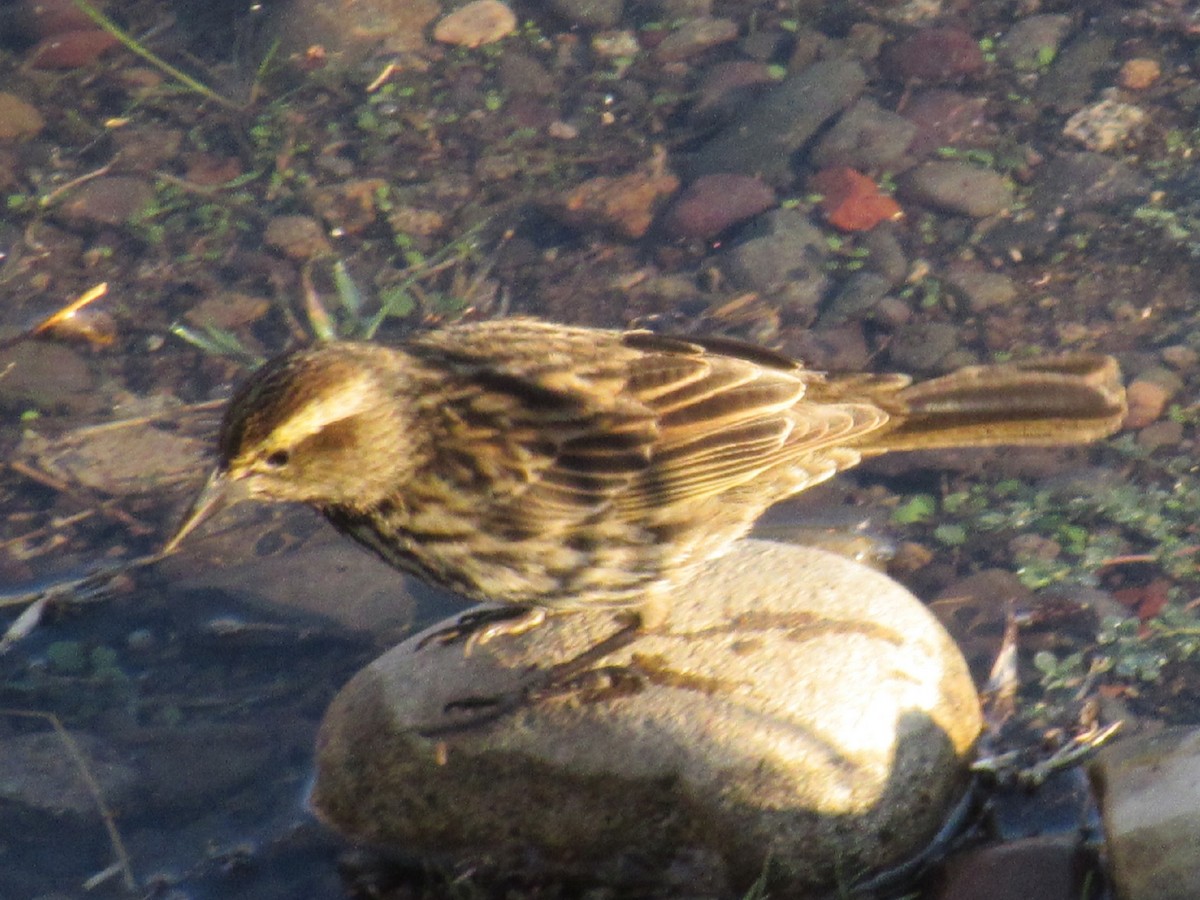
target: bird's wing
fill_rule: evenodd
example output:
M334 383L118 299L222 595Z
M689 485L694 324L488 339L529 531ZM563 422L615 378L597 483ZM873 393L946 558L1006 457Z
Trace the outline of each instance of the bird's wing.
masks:
M890 417L868 391L829 394L833 383L772 351L723 339L665 339L650 335L630 335L645 352L634 365L628 391L654 412L659 430L651 469L617 500L617 513L627 519L645 515L656 508L732 492L775 470L782 473L772 485L762 485L763 507L858 461L853 449L836 449L886 425Z
M806 392L828 390L824 381L780 354L731 341L556 328L551 334L531 322L529 335L510 328L501 347L489 336L436 349L437 359L449 364L453 391L439 399L445 434L437 450L439 477L463 488L487 485L496 517L507 523L570 524L608 508L619 518L637 521L653 509L726 493L775 467L793 465L798 471L779 496L805 487L805 466L813 466L812 482L828 476L834 470L820 453L880 427L889 417L874 402L837 396L831 402L805 403Z

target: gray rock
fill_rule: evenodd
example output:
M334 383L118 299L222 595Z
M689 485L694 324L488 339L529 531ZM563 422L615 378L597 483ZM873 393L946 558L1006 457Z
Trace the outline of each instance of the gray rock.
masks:
M585 27L606 28L613 28L620 22L624 6L623 0L550 0L551 8L573 25Z
M1086 32L1072 39L1057 56L1046 73L1040 78L1034 93L1035 102L1049 106L1061 113L1072 113L1093 98L1097 79L1105 69L1114 65L1115 36L1101 32Z
M277 25L281 53L302 52L311 45L318 44L328 50L332 65L354 65L376 53L416 53L426 46L425 29L442 11L438 0L349 0L332 4L324 0L293 0L286 4L268 4L268 12Z
M1009 208L1012 202L1012 185L996 171L953 160L926 162L905 174L900 183L906 197L947 212L980 218L998 214Z
M832 59L819 62L787 78L776 87L767 91L705 145L690 162L689 169L692 176L718 172L733 172L759 176L778 187L792 182L791 156L805 146L821 126L856 100L866 86L867 76L859 64L851 60Z
M917 130L916 124L896 113L883 109L871 99L863 98L845 112L817 143L810 154L809 161L814 167L847 166L861 170L892 168L900 163Z
M51 814L94 817L98 815L95 796L82 776L71 746L57 733L46 731L6 737L0 741L0 804L15 804ZM89 774L109 804L118 808L129 801L137 785L137 772L111 744L85 733L71 732L71 739L86 761Z
M761 216L748 228L743 240L721 255L720 267L733 284L742 289L757 291L781 306L787 306L792 313L807 311L814 315L829 282L824 265L829 252L823 231L799 210L778 209Z
M1200 806L1197 802L1197 786L1200 782L1200 728L1177 728L1118 741L1100 753L1092 766L1092 776L1099 790L1110 868L1117 895L1126 900L1193 900L1200 895L1200 844L1195 837L1200 830Z
M897 236L894 228L885 226L877 227L862 235L860 242L869 252L866 262L867 268L887 279L891 287L896 287L903 282L909 271L909 263L906 253Z
M446 703L513 690L531 670L570 659L615 627L608 610L553 617L530 634L503 637L465 656L460 645L402 643L359 673L332 703L321 728L313 803L320 817L349 836L447 863L482 859L498 869L620 885L650 882L714 894L745 891L765 870L782 897L903 860L930 838L963 786L963 765L981 726L978 700L960 654L924 606L888 577L843 558L803 547L746 539L671 598L671 622L603 660L624 670L623 691L577 691L524 704L506 715L435 735L424 734L471 712L446 713Z
M819 324L824 326L838 324L849 320L867 318L887 294L890 288L889 280L878 274L864 271L855 273L848 278L820 316Z
M1013 279L1003 273L977 270L960 267L952 267L946 274L947 283L962 294L971 312L976 313L995 308L1007 306L1017 298L1018 291Z
M1046 65L1057 56L1060 46L1072 27L1072 18L1065 15L1045 14L1029 16L1015 23L997 43L997 55L1004 63L1021 70L1036 70Z
M933 321L929 322L918 322L903 328L897 333L890 347L889 356L891 365L899 371L912 372L932 372L949 368L946 359L960 348L960 338L959 329L951 323Z
M1058 154L1040 169L1031 195L1038 210L1049 212L1058 211L1069 213L1090 209L1106 208L1147 196L1151 184L1144 175L1127 164L1098 153L1080 152Z

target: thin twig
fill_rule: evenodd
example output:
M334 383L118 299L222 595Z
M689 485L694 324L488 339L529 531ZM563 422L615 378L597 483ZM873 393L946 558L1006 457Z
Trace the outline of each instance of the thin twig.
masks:
M57 716L48 712L11 709L0 709L0 714L18 717L37 718L49 722L66 748L100 813L118 864L122 873L124 885L130 891L137 889L137 882L132 869L130 858L115 822L115 816L105 800L102 789L92 773L85 753Z
M206 85L170 64L146 47L131 35L119 27L115 23L86 0L72 0L74 5L97 24L101 29L115 38L127 49L198 94L226 108L243 112L243 107L214 91Z
M84 506L93 507L125 526L135 536L143 536L153 533L154 529L143 523L119 507L114 500L102 501L90 496L83 490L19 460L10 460L7 464L12 470L37 483L63 494Z

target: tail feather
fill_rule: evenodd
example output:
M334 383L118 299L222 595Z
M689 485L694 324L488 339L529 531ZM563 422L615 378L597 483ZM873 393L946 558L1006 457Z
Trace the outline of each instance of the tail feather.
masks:
M1085 443L1108 436L1120 428L1128 409L1117 362L1111 357L1094 354L1078 354L1064 357L996 365L973 366L898 390L887 406L896 409L896 426L870 434L856 447L867 456L890 451L995 445L1051 445Z

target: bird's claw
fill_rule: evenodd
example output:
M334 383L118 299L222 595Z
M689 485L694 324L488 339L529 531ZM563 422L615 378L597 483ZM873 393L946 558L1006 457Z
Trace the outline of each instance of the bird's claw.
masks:
M453 624L430 633L417 642L416 649L420 650L432 644L445 645L464 642L464 656L469 656L474 648L488 643L498 637L508 635L519 635L539 626L544 622L547 614L545 609L540 607L524 607L516 606L469 611L459 616Z

